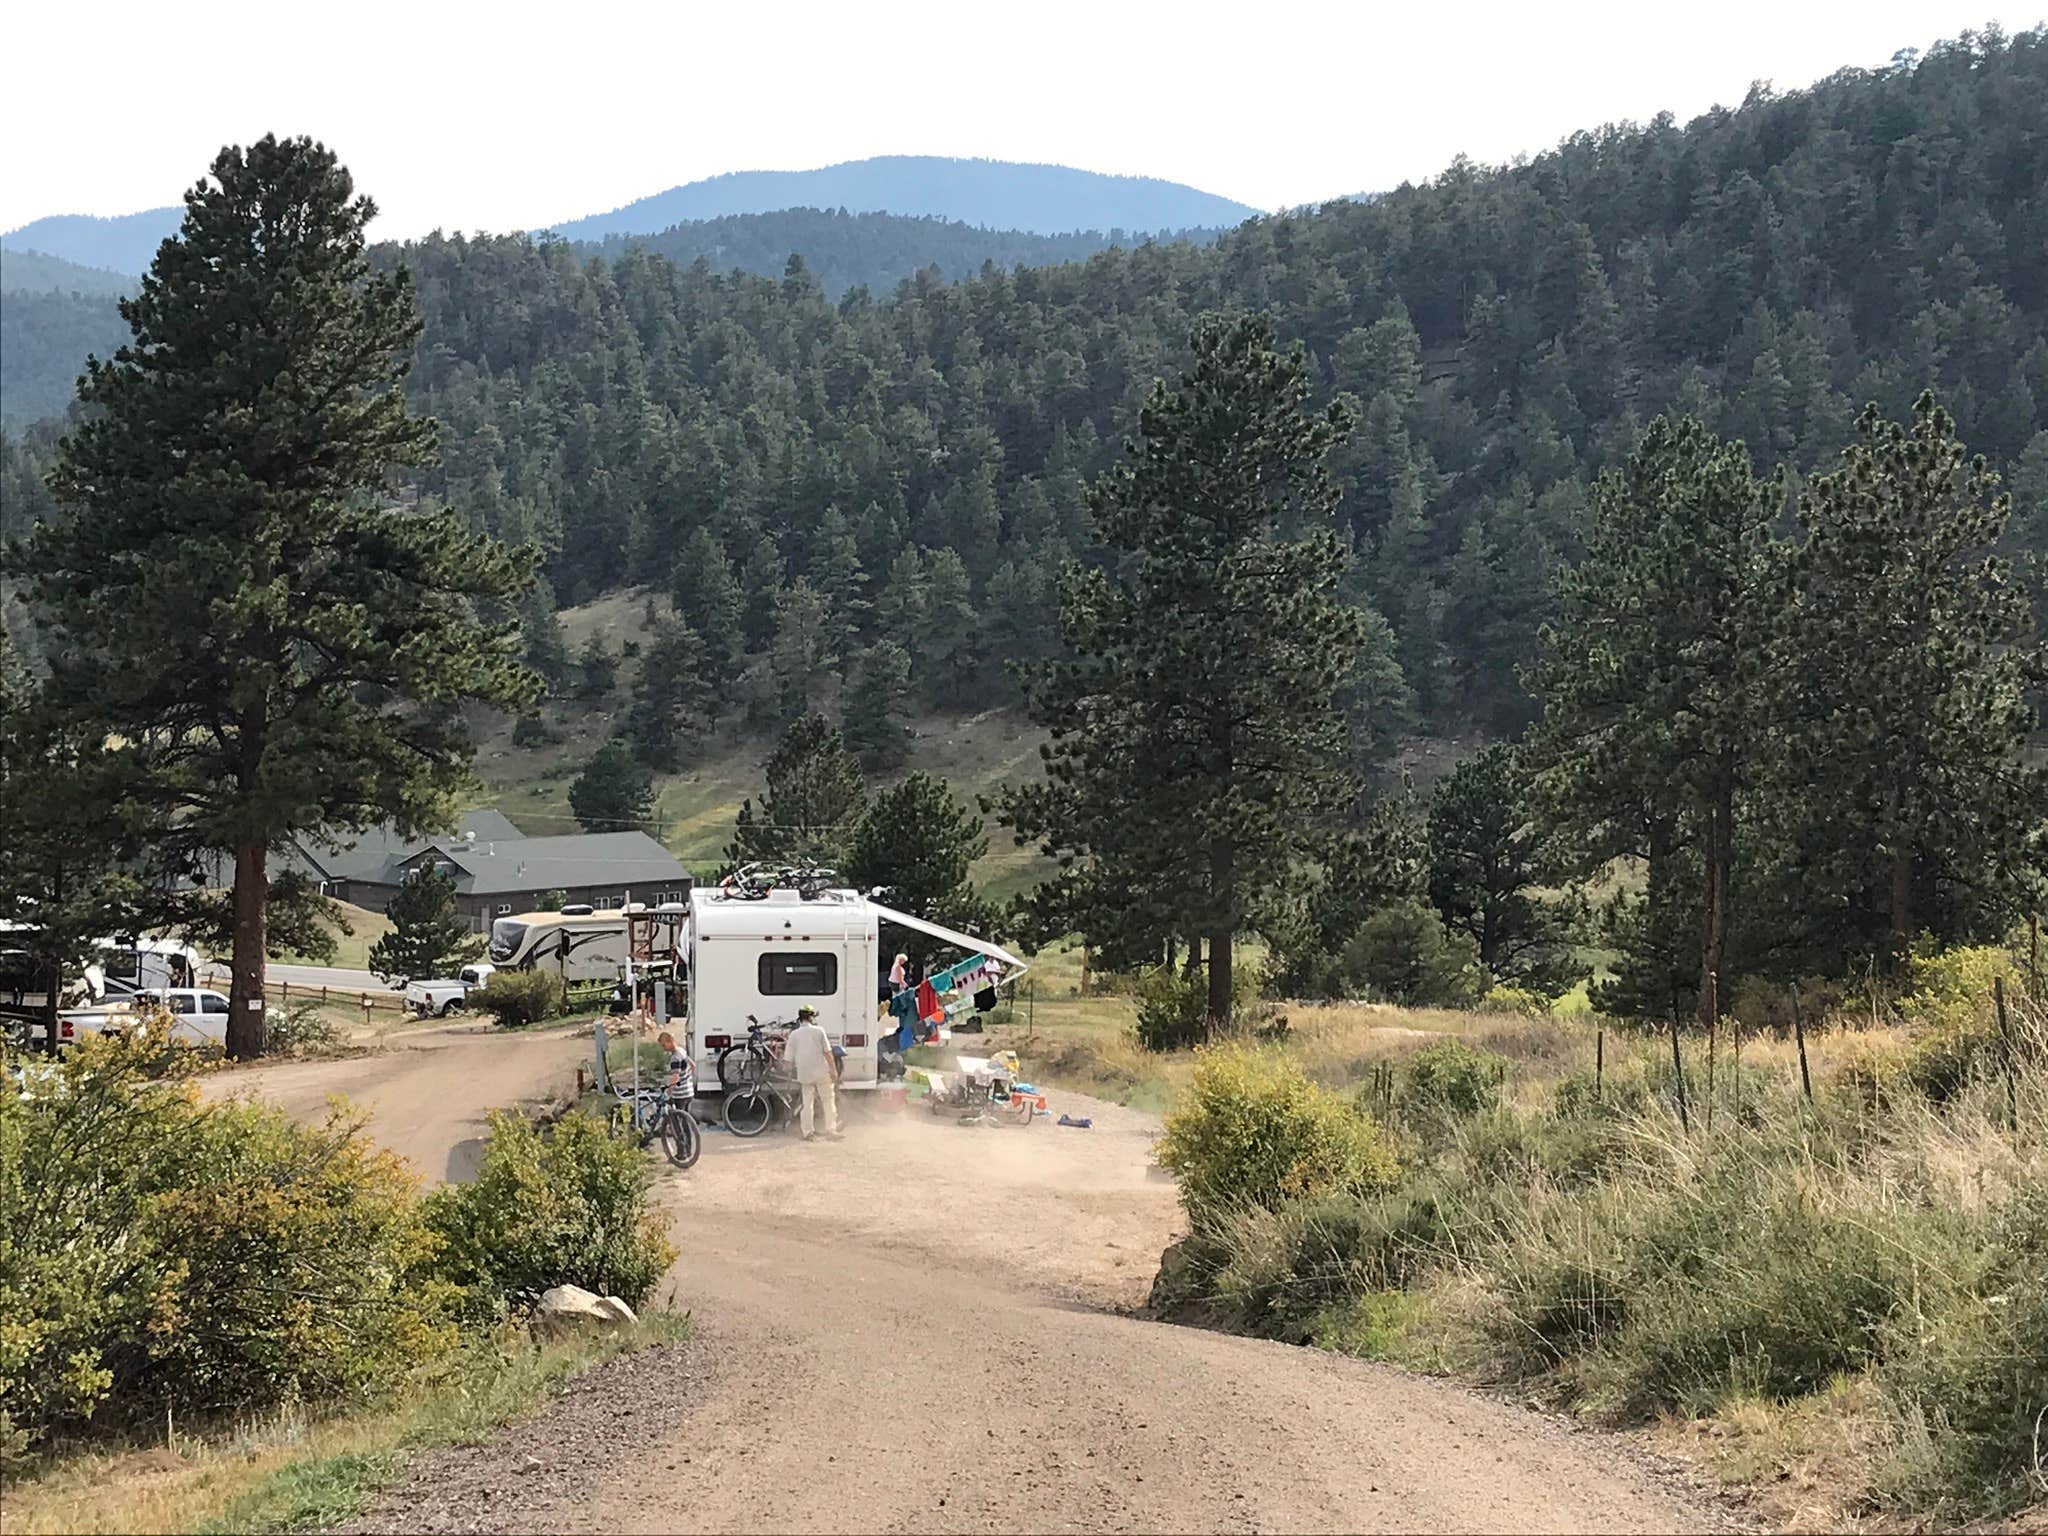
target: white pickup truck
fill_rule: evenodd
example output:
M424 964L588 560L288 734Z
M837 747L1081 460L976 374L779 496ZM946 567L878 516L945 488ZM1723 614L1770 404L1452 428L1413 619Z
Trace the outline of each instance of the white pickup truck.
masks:
M404 999L407 1009L422 1017L447 1017L460 1010L469 991L483 986L496 968L491 964L479 963L462 967L456 979L427 980L409 982L405 990Z
M118 1003L84 1010L68 1010L59 1016L59 1047L96 1033L122 1033L136 1024L152 1007L160 1007L172 1017L171 1040L188 1045L225 1045L230 1006L227 995L209 988L156 988L125 995ZM41 1042L42 1029L32 1030L34 1042Z

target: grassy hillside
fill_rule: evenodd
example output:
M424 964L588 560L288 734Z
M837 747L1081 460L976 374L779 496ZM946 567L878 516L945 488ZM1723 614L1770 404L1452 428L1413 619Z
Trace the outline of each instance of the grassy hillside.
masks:
M602 704L561 698L544 705L543 717L559 740L537 748L513 745L511 720L493 717L479 733L478 768L486 787L478 803L501 810L529 835L564 834L580 830L568 807L569 786L622 717L636 662L630 656L620 664L620 689ZM722 728L684 770L657 778L656 835L697 873L707 873L721 858L742 800L762 791L761 765L775 742L735 727ZM871 791L917 769L944 779L965 802L1036 773L1042 733L1014 712L990 711L972 714L931 713L913 722L916 744L911 759L900 772L870 780ZM638 591L615 594L566 611L561 616L565 639L573 655L596 633L614 653L637 641L649 600L666 613L667 600ZM977 878L993 896L1007 897L1043 878L1046 864L1031 851L1016 849L998 829L990 828L990 851L977 868Z

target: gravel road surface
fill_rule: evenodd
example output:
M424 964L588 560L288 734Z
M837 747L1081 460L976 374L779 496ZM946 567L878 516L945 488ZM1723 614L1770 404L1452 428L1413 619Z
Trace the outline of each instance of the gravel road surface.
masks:
M692 1342L608 1364L487 1445L431 1454L352 1531L1686 1531L1727 1529L1728 1514L1622 1443L1438 1382L1330 1354L1153 1323L1132 1316L1179 1215L1172 1186L1148 1166L1155 1120L1062 1093L1055 1108L1095 1116L1095 1129L960 1127L914 1111L852 1115L844 1142L803 1144L778 1133L748 1144L714 1132L696 1170L659 1176L683 1254L666 1286L700 1323ZM380 1134L403 1137L415 1156L452 1155L474 1121L432 1132L431 1125L489 1097L461 1031L439 1031L443 1056L400 1057L394 1075L370 1084ZM527 1081L555 1047L534 1036L494 1062L504 1081ZM312 1081L271 1078L264 1091L314 1094ZM398 1086L412 1072L436 1082L424 1093Z
M371 1133L382 1144L406 1157L429 1183L469 1178L478 1164L488 1110L550 1100L574 1083L576 1065L591 1058L592 1040L567 1028L506 1033L479 1021L391 1034L376 1053L323 1061L285 1062L226 1071L202 1079L203 1091L215 1097L249 1093L272 1099L302 1120L324 1117L329 1097L338 1093L369 1113Z

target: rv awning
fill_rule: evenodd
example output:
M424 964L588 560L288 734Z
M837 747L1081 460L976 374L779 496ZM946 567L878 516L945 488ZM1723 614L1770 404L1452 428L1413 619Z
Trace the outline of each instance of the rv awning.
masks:
M1026 969L1026 962L993 943L875 903L869 904L880 918L998 960L1014 972Z

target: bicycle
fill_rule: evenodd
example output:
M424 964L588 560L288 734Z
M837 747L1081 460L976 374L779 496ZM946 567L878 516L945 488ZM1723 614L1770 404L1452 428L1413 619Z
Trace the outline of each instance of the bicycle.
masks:
M740 1088L727 1090L722 1105L722 1120L728 1131L736 1137L750 1138L762 1135L779 1115L787 1122L798 1110L800 1090L795 1078L781 1071L779 1064L767 1075Z
M747 1037L724 1048L717 1059L718 1082L729 1094L736 1088L743 1090L761 1083L770 1075L779 1056L777 1048L785 1035L770 1036L767 1032L772 1029L787 1032L788 1021L778 1020L764 1026L754 1015L747 1015Z
M669 1163L685 1171L696 1163L702 1150L702 1132L688 1106L694 1094L694 1079L686 1074L684 1081L673 1089L665 1084L657 1088L642 1088L636 1096L623 1088L614 1088L619 1101L613 1115L622 1123L629 1121L641 1147L658 1136Z

